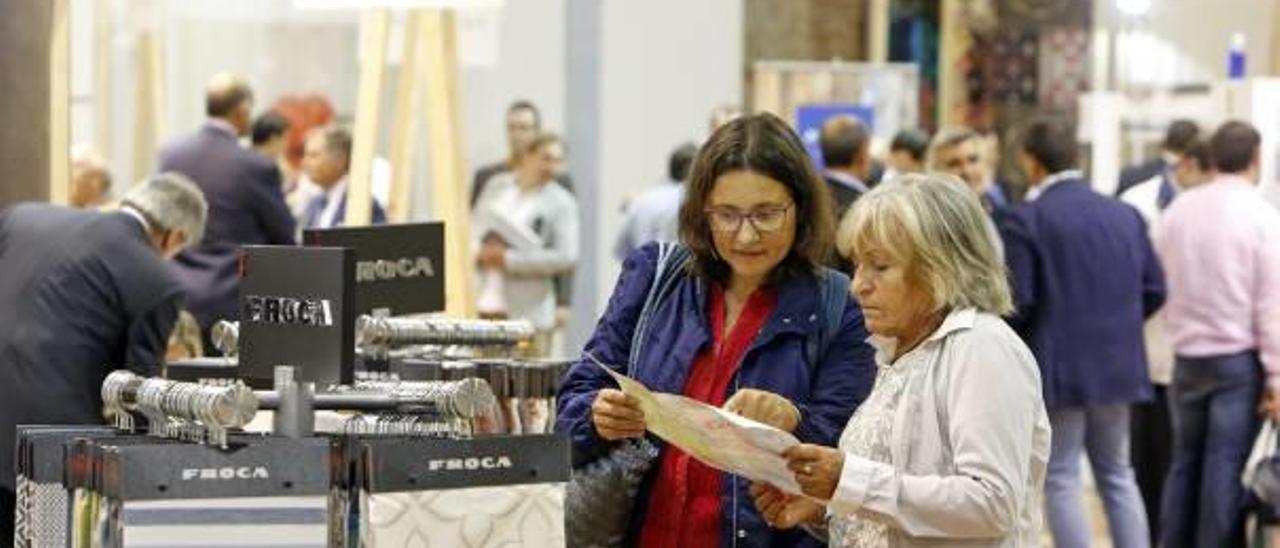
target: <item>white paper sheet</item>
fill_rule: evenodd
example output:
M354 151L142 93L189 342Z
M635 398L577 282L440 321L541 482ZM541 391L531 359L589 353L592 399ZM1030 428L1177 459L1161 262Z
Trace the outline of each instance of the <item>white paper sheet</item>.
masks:
M803 494L781 455L785 450L801 443L792 434L680 395L652 392L641 383L606 366L588 353L588 357L615 379L624 393L638 399L645 416L646 428L665 441L679 448L708 466L755 481L768 483L790 494Z

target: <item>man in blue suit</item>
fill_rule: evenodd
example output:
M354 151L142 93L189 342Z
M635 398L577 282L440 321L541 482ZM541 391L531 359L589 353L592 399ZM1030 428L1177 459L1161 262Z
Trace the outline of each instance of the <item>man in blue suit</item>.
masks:
M167 144L160 153L159 171L180 173L191 179L203 192L209 204L208 225L202 240L176 258L174 271L187 292L186 304L205 333L216 320L237 318L238 281L238 255L242 245L291 245L295 243L295 223L283 197L280 172L273 160L238 145L239 136L247 134L251 124L252 92L244 79L222 73L212 79L206 90L206 123L192 134Z
M1017 310L1010 321L1030 345L1042 370L1043 391L1054 434L1046 483L1047 506L1055 546L1062 548L1089 547L1090 533L1083 509L1079 463L1086 450L1105 504L1114 546L1141 548L1150 546L1144 507L1129 460L1130 404L1151 398L1144 343L1143 322L1162 305L1165 297L1164 277L1140 214L1129 206L1094 192L1076 166L1077 145L1073 128L1062 122L1042 120L1031 123L1023 135L1019 160L1031 186L1025 203L1004 214L1001 227Z
M308 203L302 217L303 229L321 229L343 226L346 210L348 179L352 146L352 135L345 129L338 127L324 127L313 130L306 138L302 168L308 178L324 191ZM386 224L386 214L378 202L372 201L371 224Z

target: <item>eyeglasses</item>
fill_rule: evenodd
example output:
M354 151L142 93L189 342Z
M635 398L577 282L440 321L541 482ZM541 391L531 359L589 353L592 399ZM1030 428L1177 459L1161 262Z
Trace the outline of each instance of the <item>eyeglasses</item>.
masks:
M733 208L709 208L705 210L712 230L723 233L737 233L743 224L743 220L748 220L755 231L760 234L772 233L781 230L785 224L786 212L795 204L793 202L780 206L767 206L758 208L750 212L745 213Z

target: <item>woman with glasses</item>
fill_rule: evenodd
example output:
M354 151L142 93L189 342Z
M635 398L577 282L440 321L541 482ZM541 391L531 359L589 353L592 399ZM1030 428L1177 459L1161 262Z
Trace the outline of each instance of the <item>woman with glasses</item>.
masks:
M667 250L651 243L634 252L626 261L610 302L585 350L598 360L618 366L653 390L684 395L788 431L807 443L834 445L841 428L871 388L875 371L860 308L849 297L847 276L821 267L831 254L834 228L830 199L799 138L785 123L770 114L742 117L720 127L698 153L679 215L679 272L671 286L649 294ZM751 503L747 481L707 467L676 448L659 444L661 449L637 495L627 544L645 547L690 546L795 546L813 542L802 533L770 529ZM646 436L646 423L637 401L621 393L603 370L587 359L571 369L560 391L557 428L571 436L578 464L605 456L621 440ZM633 337L643 319L643 341Z
M984 224L985 214L976 196L951 175L907 175L877 187L859 199L840 225L839 244L856 263L853 293L862 306L877 354L878 374L874 390L845 427L837 445L800 444L783 453L806 497L786 494L764 484L753 488L756 503L770 524L782 528L805 524L829 528L831 547L868 548L943 546L1002 548L1040 546L1041 501L1050 446L1050 428L1041 393L1039 370L1029 349L1001 317L1014 308L1004 269Z

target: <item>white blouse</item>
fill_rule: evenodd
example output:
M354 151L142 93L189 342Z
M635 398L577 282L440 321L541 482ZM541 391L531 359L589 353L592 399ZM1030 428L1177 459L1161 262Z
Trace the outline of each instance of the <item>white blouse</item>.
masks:
M947 546L1021 548L1040 545L1042 493L1050 445L1050 428L1041 393L1040 373L1031 352L1003 320L993 315L969 309L952 312L929 338L893 363L894 340L872 337L880 370L876 387L848 424L840 444L847 456L833 499L828 504L833 546L899 548L937 545L937 541L948 539Z

